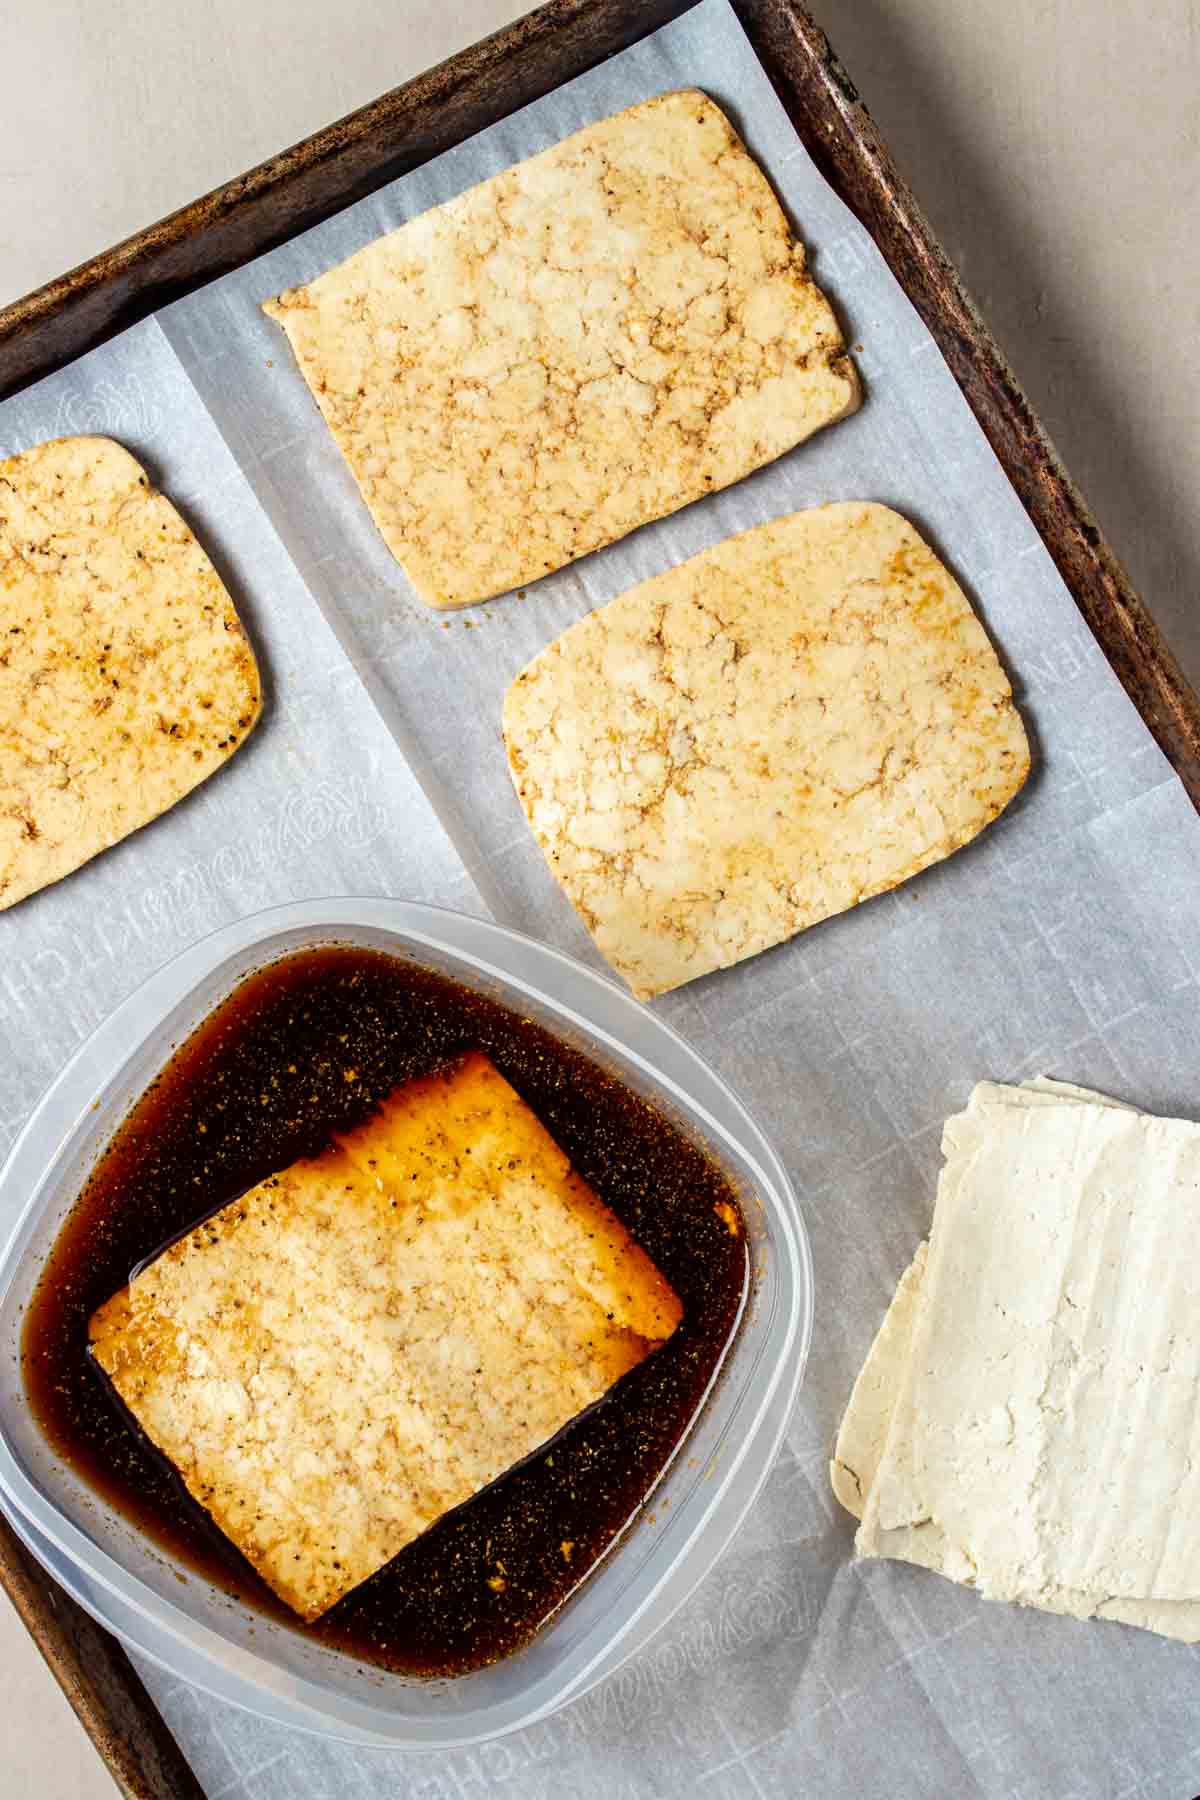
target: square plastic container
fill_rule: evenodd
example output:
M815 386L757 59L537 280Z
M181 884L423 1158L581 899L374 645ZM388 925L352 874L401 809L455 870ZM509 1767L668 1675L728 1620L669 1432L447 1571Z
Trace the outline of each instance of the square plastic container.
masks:
M729 1088L669 1026L606 979L566 955L482 920L396 900L336 900L296 903L260 913L214 933L168 964L125 1001L80 1049L39 1103L0 1174L0 1210L20 1217L0 1256L0 1492L32 1549L91 1614L137 1650L210 1693L277 1721L376 1746L453 1748L525 1728L608 1676L665 1624L713 1565L745 1516L772 1465L802 1378L812 1321L812 1260L795 1196L777 1155ZM367 1666L270 1620L189 1573L186 1582L159 1549L95 1494L47 1445L29 1413L20 1380L19 1343L24 1311L55 1236L99 1153L170 1054L248 973L293 950L333 942L375 948L428 965L530 1014L650 1098L714 1155L738 1185L747 1222L751 1272L743 1314L708 1393L653 1493L670 1504L644 1508L530 1645L493 1666L448 1681L412 1680Z

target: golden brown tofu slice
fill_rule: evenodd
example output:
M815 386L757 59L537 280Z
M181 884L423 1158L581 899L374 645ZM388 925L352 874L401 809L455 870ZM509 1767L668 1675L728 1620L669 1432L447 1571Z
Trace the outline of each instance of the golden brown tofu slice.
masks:
M643 583L572 625L517 676L504 701L503 727L513 780L525 814L551 869L609 962L643 1000L754 955L915 875L974 839L1018 793L1030 769L1029 746L1006 674L964 592L913 527L890 508L871 502L840 502L758 525Z
M857 408L861 389L834 312L814 280L771 185L718 106L697 90L658 95L601 121L404 224L309 283L267 302L384 538L421 598L434 607L463 606L518 587L746 475Z
M539 1447L672 1334L683 1310L671 1287L486 1057L473 1052L451 1068L397 1087L373 1116L314 1158L298 1161L223 1208L161 1254L93 1315L91 1349L149 1439L169 1458L191 1493L281 1598L306 1620L315 1619L440 1518Z
M69 873L169 809L231 757L261 715L262 695L258 668L231 598L187 524L125 449L105 437L77 437L46 442L0 463L0 910Z

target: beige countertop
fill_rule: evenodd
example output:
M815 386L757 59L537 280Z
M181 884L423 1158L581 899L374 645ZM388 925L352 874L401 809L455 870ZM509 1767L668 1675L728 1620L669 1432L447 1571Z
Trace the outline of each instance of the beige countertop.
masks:
M0 1590L0 1668L4 1672L0 1689L0 1792L5 1800L104 1800L112 1800L116 1789L7 1597Z
M1200 0L1148 0L1136 11L1077 0L811 0L1097 515L1194 681L1200 686L1200 323ZM414 0L389 8L364 0L162 0L148 8L106 0L0 0L0 304L31 288L527 10L509 0ZM0 1601L2 1800L80 1800L114 1790L7 1603Z

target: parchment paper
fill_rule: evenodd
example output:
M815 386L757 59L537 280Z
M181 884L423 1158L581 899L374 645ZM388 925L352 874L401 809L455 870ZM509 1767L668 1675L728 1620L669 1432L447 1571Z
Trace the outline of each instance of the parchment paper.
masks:
M504 686L529 657L584 611L736 530L819 500L869 496L912 516L965 583L1005 658L1036 745L1036 772L1020 802L974 846L900 890L657 1004L736 1085L776 1140L800 1189L816 1254L818 1314L809 1373L784 1454L737 1545L650 1649L601 1688L543 1726L493 1746L437 1757L356 1751L268 1726L145 1667L145 1677L211 1794L299 1800L362 1795L402 1800L665 1800L694 1792L716 1800L1025 1797L1188 1796L1200 1789L1200 1665L1193 1650L1131 1630L1005 1609L906 1565L851 1564L851 1527L830 1496L825 1461L851 1382L930 1213L941 1123L983 1075L1009 1081L1041 1070L1192 1117L1200 1099L1200 822L1089 634L926 332L871 243L813 169L724 0L705 0L676 24L296 241L180 303L0 410L0 450L72 430L107 430L144 455L227 571L270 675L272 704L250 747L183 808L0 922L0 1118L10 1134L80 1034L148 969L212 924L273 900L320 892L385 891L479 908L596 960L523 824L504 766L497 721ZM726 106L777 185L845 322L869 391L865 410L743 483L511 597L447 619L420 606L381 543L278 332L257 306L430 205L633 100L688 83Z

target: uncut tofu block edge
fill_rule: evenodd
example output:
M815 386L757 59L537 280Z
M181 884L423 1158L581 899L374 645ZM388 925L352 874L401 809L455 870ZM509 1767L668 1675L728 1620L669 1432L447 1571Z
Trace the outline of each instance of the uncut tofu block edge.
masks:
M717 105L696 89L662 94L598 122L415 218L310 282L267 301L263 310L279 323L382 535L422 600L435 607L466 606L517 588L750 473L859 406L860 384L831 306L805 269L805 256L766 177Z
M830 1467L834 1493L859 1521L856 1556L900 1558L976 1588L985 1595L1072 1616L1116 1621L1194 1644L1200 1639L1200 1574L1192 1535L1178 1527L1189 1515L1188 1479L1193 1462L1194 1297L1186 1270L1148 1305L1139 1266L1162 1266L1161 1241L1177 1242L1193 1211L1197 1149L1194 1123L1142 1114L1125 1101L1039 1076L1016 1087L979 1082L962 1112L947 1120L932 1229L903 1277L851 1393ZM1015 1429L979 1431L1000 1414ZM1101 1498L1081 1513L1077 1497L1084 1490ZM1034 1213L1026 1202L1035 1190L1043 1199Z
M540 1447L669 1336L682 1315L670 1285L487 1058L473 1052L448 1068L400 1085L362 1125L335 1134L331 1148L267 1178L175 1242L94 1313L89 1326L90 1350L135 1419L226 1536L296 1614L313 1621L449 1511Z
M527 820L554 874L611 966L643 1000L758 953L903 881L967 843L1005 808L1029 774L1029 745L1001 663L961 588L907 520L875 502L841 502L790 515L737 535L631 590L572 625L517 676L504 698L503 730L512 779Z

